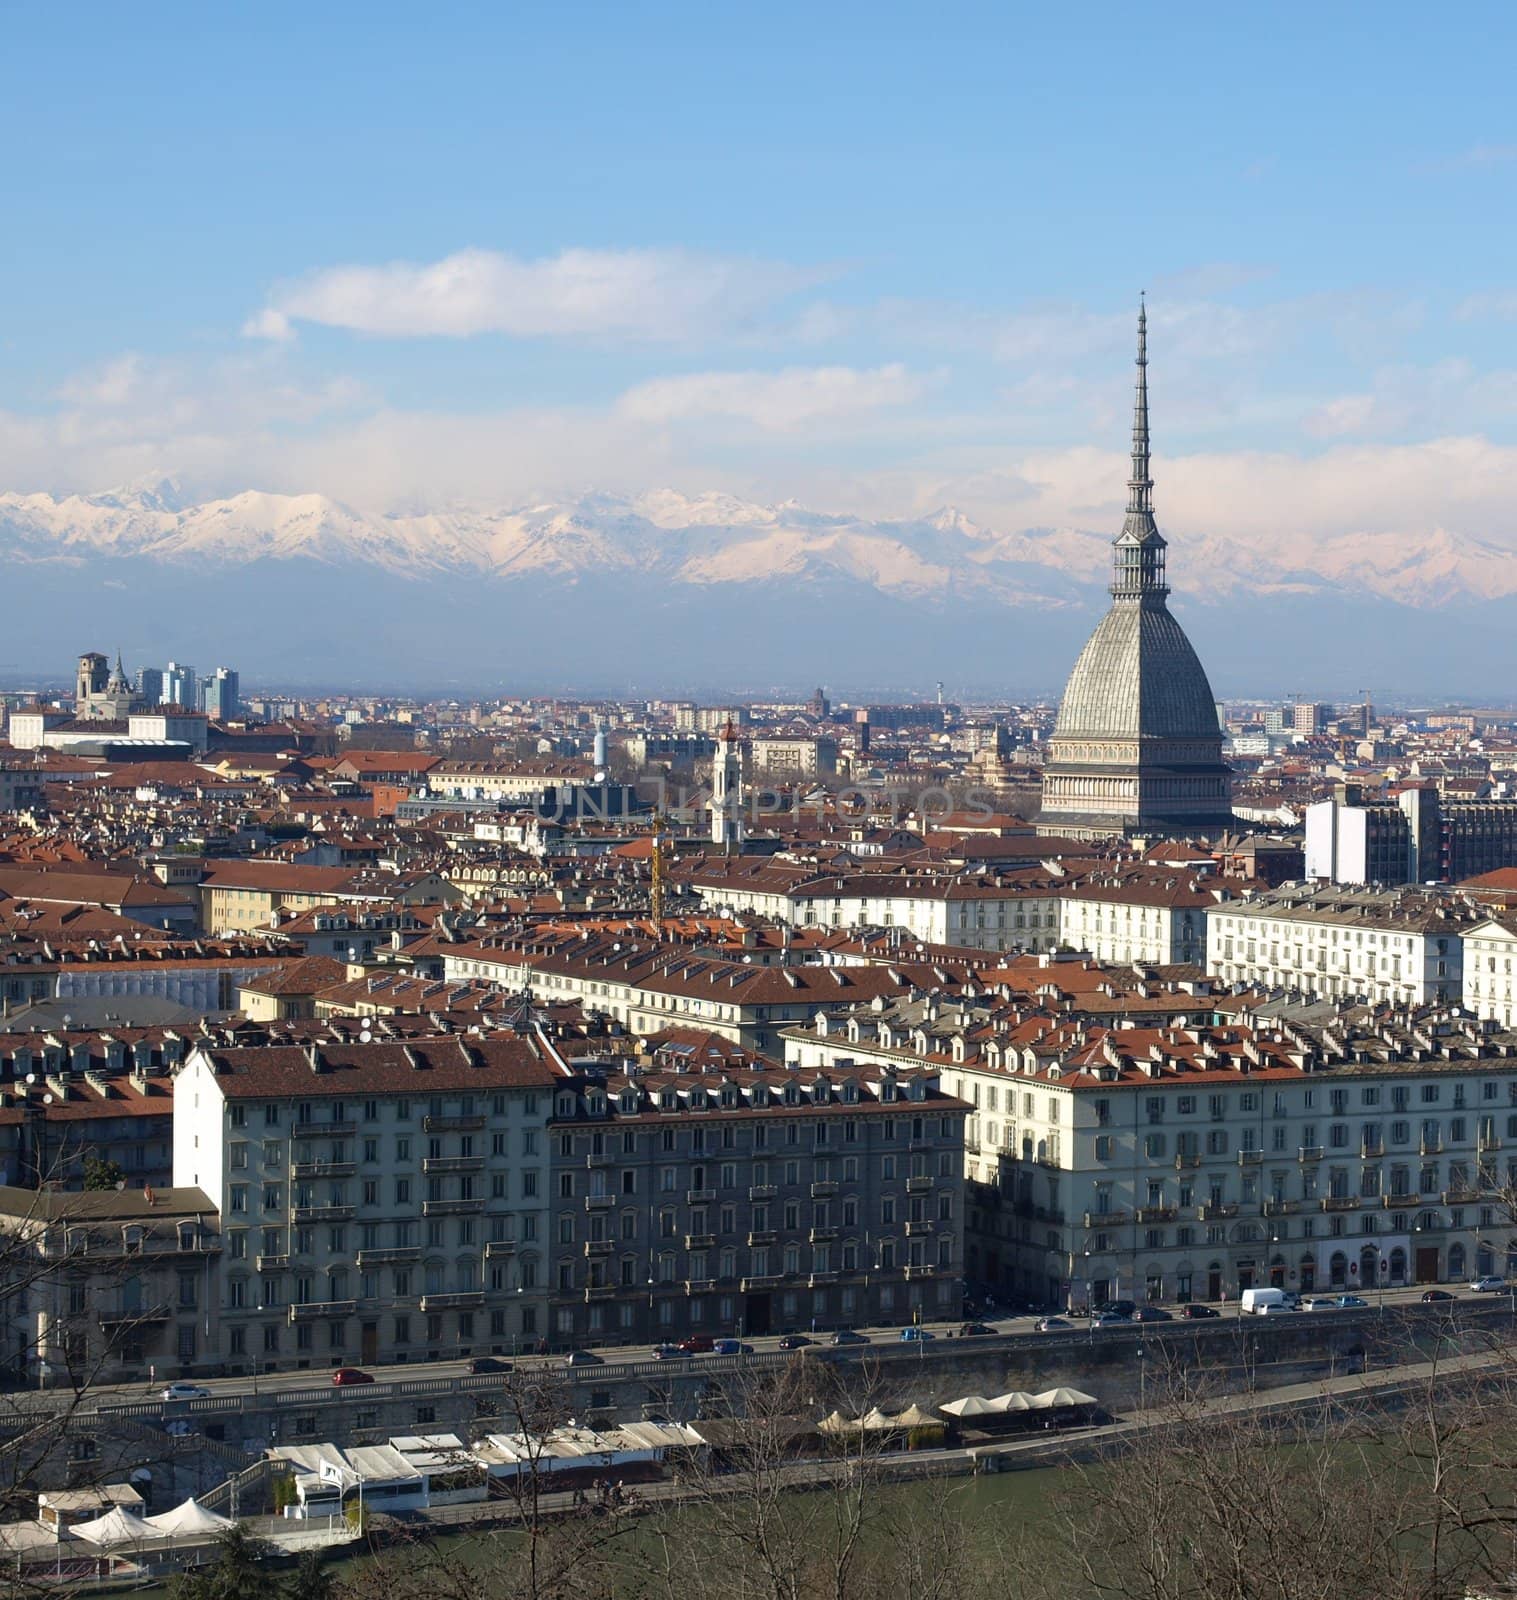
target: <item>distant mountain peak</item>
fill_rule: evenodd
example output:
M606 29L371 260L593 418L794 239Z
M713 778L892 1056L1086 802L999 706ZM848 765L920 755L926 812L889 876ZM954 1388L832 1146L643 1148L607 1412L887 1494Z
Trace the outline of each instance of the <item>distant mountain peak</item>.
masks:
M793 499L765 505L721 490L691 492L666 486L630 496L597 489L572 498L486 511L457 506L382 514L365 511L318 492L288 494L252 488L196 502L176 479L158 474L96 495L0 494L0 561L81 563L93 554L180 563L314 562L337 568L368 566L414 581L545 578L572 582L617 573L653 578L668 590L710 590L712 586L820 585L830 592L870 592L939 608L965 603L1050 609L1101 603L1109 558L1109 535L1072 527L996 531L950 503L924 515L882 520L815 510ZM1348 533L1325 539L1283 535L1268 547L1210 537L1177 538L1174 572L1180 596L1193 603L1292 593L1388 600L1424 609L1517 594L1517 554L1484 540L1441 528L1416 539L1394 532Z

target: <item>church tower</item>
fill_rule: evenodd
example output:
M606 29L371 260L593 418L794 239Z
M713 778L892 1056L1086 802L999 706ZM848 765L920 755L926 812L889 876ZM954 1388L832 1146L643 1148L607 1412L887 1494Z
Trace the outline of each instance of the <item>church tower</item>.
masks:
M713 843L732 854L740 849L743 836L743 805L741 752L736 725L729 719L718 735L712 769L711 816L711 835Z
M1231 773L1221 756L1222 734L1207 676L1189 641L1167 606L1166 543L1154 520L1147 387L1146 308L1140 309L1128 505L1122 529L1113 543L1112 604L1080 655L1065 689L1044 770L1039 833L1091 839L1119 835L1216 833L1231 827Z

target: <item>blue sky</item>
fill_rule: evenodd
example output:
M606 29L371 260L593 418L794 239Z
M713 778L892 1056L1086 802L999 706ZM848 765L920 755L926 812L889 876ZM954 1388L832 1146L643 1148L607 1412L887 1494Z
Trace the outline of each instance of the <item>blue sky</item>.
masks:
M509 501L582 489L711 488L881 514L955 503L1006 527L1104 518L1120 488L1135 299L1149 289L1160 510L1169 525L1257 539L1277 514L1313 535L1441 528L1517 546L1517 117L1509 83L1517 16L1509 6L1080 7L828 5L177 6L12 7L5 15L6 242L0 258L0 488L83 492L172 471L196 491L318 490L364 505Z

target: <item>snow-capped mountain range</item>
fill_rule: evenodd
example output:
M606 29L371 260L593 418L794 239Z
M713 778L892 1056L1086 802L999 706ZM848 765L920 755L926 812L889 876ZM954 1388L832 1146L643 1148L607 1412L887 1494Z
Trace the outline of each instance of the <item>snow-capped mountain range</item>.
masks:
M85 563L104 556L177 564L299 560L373 567L397 577L422 580L456 575L572 581L623 574L682 586L841 583L920 603L965 600L1009 606L1059 607L1083 602L1107 579L1110 534L1077 529L995 531L950 507L916 519L878 520L813 511L793 502L764 506L717 493L689 496L665 489L628 497L592 493L567 501L495 510L453 510L403 515L369 513L318 494L283 495L250 490L224 499L191 502L167 479L154 485L93 495L0 494L0 563ZM1517 552L1441 529L1428 536L1362 532L1324 540L1282 536L1268 547L1211 537L1178 539L1173 574L1178 590L1192 601L1235 600L1246 594L1376 597L1419 608L1517 594Z
M925 516L879 520L665 489L628 497L603 494L505 509L373 514L317 494L245 493L198 501L169 481L88 496L0 493L0 591L8 601L0 634L0 678L9 683L64 677L78 649L120 647L130 666L167 657L241 666L246 679L320 684L715 693L730 687L828 684L835 689L914 694L940 677L967 694L1056 693L1107 597L1111 532L1071 528L993 529L950 507ZM1492 676L1517 674L1517 637L1504 602L1517 591L1517 552L1442 530L1428 537L1366 532L1324 540L1284 533L1270 544L1172 535L1171 570L1177 606L1219 693L1359 684L1490 693Z

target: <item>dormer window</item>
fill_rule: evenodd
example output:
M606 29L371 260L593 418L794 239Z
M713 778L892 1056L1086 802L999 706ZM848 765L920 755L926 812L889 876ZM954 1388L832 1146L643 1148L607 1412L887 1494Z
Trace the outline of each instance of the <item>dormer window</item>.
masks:
M852 1082L848 1082L843 1085L842 1092L843 1103L851 1105L858 1103L858 1086Z
M562 1095L557 1098L556 1115L561 1118L572 1118L575 1113L575 1103L572 1095Z
M638 1107L638 1095L636 1089L628 1088L622 1092L619 1098L620 1110L626 1114L634 1114Z

